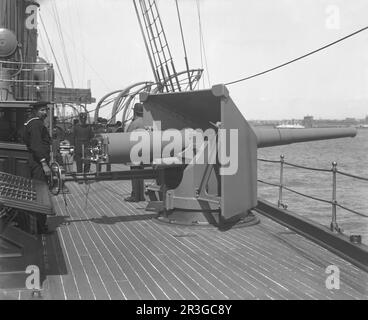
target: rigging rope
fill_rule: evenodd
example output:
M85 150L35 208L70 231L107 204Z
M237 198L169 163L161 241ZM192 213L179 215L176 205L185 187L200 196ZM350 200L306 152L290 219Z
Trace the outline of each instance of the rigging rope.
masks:
M49 57L47 53L46 45L45 44L41 33L38 34L40 41L43 54L47 61L50 61Z
M100 75L89 61L86 57L83 50L80 52L79 52L81 55L83 60L87 63L90 68L101 81L103 85L104 85L106 89L111 91L113 89L109 88L111 87ZM67 38L70 42L71 40L71 38L68 33L64 29L64 34ZM51 12L45 7L44 8L49 14L51 17Z
M59 73L63 84L66 89L66 84L62 73L57 59L51 43L46 29L42 18L41 13L39 15L41 23L47 39L49 45L53 56Z
M184 51L184 55L186 66L188 77L188 78L190 89L191 90L193 89L192 86L189 70L189 66L186 49L185 43L182 26L180 13L179 9L178 2L179 1L175 0L176 4L176 6L178 17L180 28L181 35L183 46Z
M62 49L64 56L64 58L66 65L72 88L74 88L74 83L71 70L67 53L64 39L62 31L62 28L59 15L58 10L56 3L56 1L53 1L52 4L53 5L52 7L54 15L54 18L57 26L57 30L59 34L59 36L61 43Z
M202 23L200 11L200 4L199 0L196 0L197 4L197 8L199 27L200 47L201 67L203 70L203 62L202 58L204 58L205 68L207 77L208 85L209 86L210 86L210 82L209 71L207 61L206 53L204 43L202 27ZM203 85L204 88L205 86L205 79L206 78L202 77Z
M187 57L187 55L185 43L183 32L182 26L180 13L179 9L178 2L179 1L175 0L176 6L178 17L179 24L180 28L181 35L183 47L185 57Z
M77 18L79 30L79 34L80 40L81 50L84 55L84 47L85 49L84 41L84 37L83 35L81 22L82 20L80 13L80 8L78 4L80 2L76 1L72 1L73 5L75 5L75 11ZM81 83L84 84L85 80L85 63L82 63L82 72L81 70L82 75L82 79Z
M79 74L79 70L78 66L80 65L78 59L76 44L75 40L75 36L76 32L74 32L73 31L71 40L72 48L72 53L74 60L74 74L77 80L80 78ZM69 24L72 28L74 30L76 29L74 25L73 27L72 21L73 23L73 15L71 14L68 15ZM67 6L67 11L71 12L75 12L77 10L71 8L70 0L68 0L66 4ZM78 86L78 81L76 81L77 83Z
M298 57L294 59L284 63L277 66L258 73L254 74L250 76L226 83L225 84L225 85L229 85L244 81L270 72L280 68L309 56L325 49L338 43L343 41L344 40L360 33L367 30L368 26L365 27L354 32L335 41L317 49Z

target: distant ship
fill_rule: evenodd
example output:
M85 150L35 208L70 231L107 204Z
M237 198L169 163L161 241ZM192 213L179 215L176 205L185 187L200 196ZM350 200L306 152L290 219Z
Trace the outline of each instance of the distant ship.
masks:
M362 129L368 129L368 124L361 124L357 126L357 128Z
M298 123L282 123L284 124L277 125L276 128L281 129L302 129L306 128L302 125Z

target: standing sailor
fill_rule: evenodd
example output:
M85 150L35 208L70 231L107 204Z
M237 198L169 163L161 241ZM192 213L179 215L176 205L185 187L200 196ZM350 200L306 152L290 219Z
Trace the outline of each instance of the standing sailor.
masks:
M144 193L144 180L142 179L133 179L131 180L132 188L131 195L123 200L131 202L136 202L143 201L145 200ZM131 132L136 130L140 130L144 129L143 118L143 104L141 103L136 103L133 108L134 112L133 120L129 125L127 129L127 132ZM141 166L131 166L131 169L143 169L143 167Z
M30 153L30 157L29 162L31 174L31 178L39 180L46 181L51 172L49 167L51 139L46 126L45 127L44 121L47 116L47 102L38 102L31 105L32 109L28 120L25 124L23 139Z
M90 163L86 161L82 169L82 158L86 157L83 153L83 149L86 150L90 146L91 140L93 137L93 133L92 129L90 125L86 123L87 119L87 113L83 112L79 114L80 123L75 125L73 129L72 138L72 142L75 148L75 159L77 167L77 172L81 172L88 173L90 170Z
M33 179L39 180L47 182L47 178L52 173L49 167L50 155L50 151L51 139L46 126L45 127L44 121L47 116L47 102L37 102L31 105L32 109L29 118L25 124L23 139L29 152L29 162L31 177ZM38 233L47 233L46 215L42 214L36 214L37 222Z

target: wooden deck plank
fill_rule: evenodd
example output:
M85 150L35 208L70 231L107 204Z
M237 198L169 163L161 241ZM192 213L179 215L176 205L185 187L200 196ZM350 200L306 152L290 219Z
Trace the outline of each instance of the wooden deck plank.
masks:
M155 237L165 248L166 255L177 264L180 264L182 269L204 289L211 296L215 299L225 299L230 297L228 296L234 296L234 293L227 287L223 285L220 280L211 275L208 270L199 263L190 255L188 248L184 247L181 247L179 243L173 241L174 238L165 230L155 228L160 227L153 224L147 225L146 226L146 231L151 233L152 237ZM200 258L197 255L196 258Z
M158 272L153 267L148 264L146 259L140 253L135 246L128 237L117 228L113 226L107 226L110 230L115 238L117 243L124 248L125 255L130 262L131 262L143 281L151 288L155 298L158 299L167 299L168 297L162 287L160 286L159 281L160 280Z
M102 281L99 279L98 274L88 260L83 258L89 256L89 252L75 226L73 224L68 226L61 226L59 230L61 231L68 249L68 253L73 272L76 280L76 284L80 290L79 290L81 299L96 299L97 296L106 298L106 293L104 294L105 288L104 290ZM71 202L72 206L73 202Z
M85 225L89 225L90 221L82 221L75 223L71 223L69 229L74 231L78 238L80 238L85 249L85 255L81 255L81 259L85 266L86 270L89 270L91 282L96 298L97 299L112 299L109 290L110 288L114 293L119 292L123 299L124 296L114 278L109 266L107 263L105 258L95 245L98 239L94 239L86 230ZM79 202L75 200L75 207L74 209L82 213L84 209L79 206Z
M66 296L74 295L76 290L78 295L78 299L95 299L95 295L91 285L91 283L82 261L77 250L70 231L68 227L63 227L59 229L60 233L59 234L63 242L64 248L67 248L66 252L68 269L68 275L66 279L71 278L74 282L76 288L75 290L72 286L69 288L65 285Z
M71 183L72 195L69 195L71 224L57 227L68 268L67 274L56 277L59 297L65 292L66 298L74 298L80 294L84 297L86 288L82 288L71 296L72 287L87 275L92 279L98 278L100 283L110 298L123 299L288 299L367 299L365 287L365 273L333 254L298 235L292 235L288 229L277 224L267 218L261 218L261 225L222 232L215 229L191 229L160 224L152 221L150 216L143 210L145 203L125 203L122 198L130 192L129 182L113 182L96 183L89 189L87 209L84 204L86 187ZM341 291L326 290L324 283L326 278L325 267L333 263L341 267ZM55 197L59 215L65 215L62 197Z
M286 247L284 243L267 240L270 244L266 247L259 245L258 241L254 243L253 239L248 236L244 233L243 233L229 239L229 242L238 242L240 247L239 248L239 252L246 250L255 250L258 252L263 252L264 259L270 258L274 259L273 252L277 252L278 256L282 256L285 263L290 263L290 270L298 269L298 263L304 262L305 265L306 261L300 259L300 253L302 253L304 258L307 257L307 253L313 251L307 247L305 248L301 248L297 246L293 248L288 243ZM323 273L326 266L332 263L330 262L323 262L316 254L313 258L313 264L307 269L302 269L304 272L313 271L317 268L319 269L323 267ZM331 253L320 247L317 246L313 248L314 252L320 251L319 255L320 254L324 256L328 255L332 255ZM297 254L289 254L292 252L294 248L300 251L294 253L299 253L299 260L295 260L295 256L298 256ZM277 243L277 247L272 246L275 243ZM245 242L248 246L244 247ZM303 243L305 240L303 237ZM346 263L344 260L344 266ZM248 247L253 246L253 248ZM292 244L295 245L295 242Z
M58 227L55 231L60 244L63 256L57 257L64 260L62 261L57 261L59 267L64 261L66 269L65 274L61 275L61 281L66 301L67 300L77 300L81 299L81 297L73 268L71 264L70 251L74 247L65 245L65 241L62 228ZM53 201L55 205L55 210L58 215L64 215L63 205L60 196L59 199L53 197ZM49 283L51 288L50 290L54 290L51 283Z
M184 299L198 299L198 296L194 293L193 286L197 285L193 280L184 273L183 273L182 269L177 266L170 258L165 252L160 254L153 254L153 262L157 264L160 270L162 269L167 270L166 275L170 280L171 283L177 287ZM147 229L144 225L140 224L136 226L137 233L138 231L141 235L147 233ZM166 247L162 247L159 251L167 251ZM203 294L204 292L202 289L201 293ZM183 277L186 279L182 280L182 278Z
M304 239L303 237L304 241L306 240ZM280 231L279 229L278 231ZM321 248L320 247L320 249L321 249ZM290 256L290 253L289 254ZM305 261L304 260L304 262L305 262Z
M271 256L268 260L264 255L262 261L264 266L274 270L274 276L281 280L285 283L289 283L292 288L297 288L297 290L304 287L304 292L312 295L312 297L328 299L329 298L333 298L333 293L328 291L325 287L325 276L324 269L315 269L314 275L318 275L318 278L314 277L308 281L308 275L294 267L293 270L284 266L287 265L287 258L284 259L279 256L277 260L277 265L274 261ZM251 252L248 242L247 248L240 249L235 252L241 260L242 259L244 250L247 249L248 253ZM276 252L280 255L281 249ZM291 254L289 250L289 255Z
M118 228L123 234L130 235L129 238L133 240L143 259L145 258L155 269L152 275L155 276L155 279L159 280L161 285L165 288L165 293L172 299L194 298L195 296L173 272L164 264L161 261L163 254L163 250L157 245L152 237L147 238L144 228L142 232L139 227L143 224L134 224L134 231L130 228L124 228L120 223ZM118 205L125 205L125 203L119 203L116 199L110 198ZM147 241L154 245L146 246Z
M85 246L89 248L88 253L99 277L106 287L110 299L112 296L109 291L112 290L114 295L118 293L125 300L124 292L120 289L118 282L127 279L116 261L106 246L101 240L97 233L91 225L92 221L80 221L76 220L75 222L71 222L71 225L74 225L78 231L79 235L83 240Z
M222 270L222 272L227 274L228 277L233 284L231 285L238 285L242 284L241 288L244 290L252 285L249 281L247 282L244 274L248 271L245 269L239 270L233 269L226 267L228 261L227 254L234 254L234 250L220 253L214 250L213 251L213 246L206 246L206 243L201 240L203 239L192 239L193 243L197 241L197 245L204 245L209 254L205 256L209 263L216 265L218 269ZM295 293L295 299L299 298L302 299L313 299L314 297L308 295L297 287L291 286L292 289L291 291ZM260 293L260 290L257 286L252 287L252 289L259 293ZM278 270L272 269L273 276ZM288 282L288 289L290 285ZM283 277L285 278L289 277L289 274L287 277ZM247 261L249 258L247 256ZM287 280L286 278L282 280Z
M215 288L211 287L212 291L213 291L213 289ZM202 284L203 286L203 283ZM222 296L221 295L221 297L222 297Z
M135 271L133 267L126 258L124 253L117 245L112 239L112 234L107 232L104 228L99 233L100 240L108 247L110 252L114 255L117 263L121 269L120 271L125 275L117 279L119 286L124 293L125 297L134 296L138 299L151 299L153 298L148 289L144 284ZM122 288L121 284L125 284Z
M223 293L227 298L234 299L241 299L244 293L242 289L237 286L232 285L227 274L222 272L219 269L217 263L212 263L210 262L206 253L201 247L197 247L195 252L187 249L194 247L189 239L178 238L181 239L177 241L181 242L185 247L181 247L182 252L185 250L192 264L195 260L199 267L200 264L202 271L206 270L207 274L207 279Z
M44 284L46 287L46 299L62 300L66 299L65 289L63 283L62 274L66 273L65 267L63 265L61 261L64 259L62 249L58 241L59 239L57 230L52 226L49 227L56 231L52 234L44 236L44 254L45 270L47 278Z
M124 295L126 300L140 300L140 297L135 289L129 280L125 280L121 281L118 281L119 286L124 293Z
M227 253L221 251L215 250L210 245L207 249L211 251L211 256L216 256L220 255L223 256L231 253L240 261L253 261L262 260L262 263L270 275L270 271L275 276L277 276L288 284L287 287L290 287L291 291L295 291L296 295L295 298L312 299L319 298L314 294L312 294L316 291L309 287L304 285L304 283L298 282L298 273L294 270L285 266L285 261L279 258L276 265L275 263L275 259L269 260L265 256L261 255L258 256L259 251L254 252L251 247L252 243L255 239L251 239L246 242L246 246L243 248L239 248L237 247ZM213 244L217 246L218 241L216 238L212 240ZM259 238L255 241L259 244L260 243ZM244 232L247 232L247 229L244 229ZM240 254L245 253L244 256ZM237 232L241 232L240 230Z
M147 270L146 261L142 261L136 257L140 255L138 254L134 245L130 245L128 237L124 242L120 239L126 236L123 234L117 234L115 229L111 226L107 224L106 229L113 234L117 240L116 243L120 243L123 247L125 249L125 253L134 266L134 267L140 275L140 278L144 281L148 281L151 289L154 291L154 297L158 299L164 299L168 298L158 283L156 279L151 276L149 276L149 272ZM104 203L100 203L100 205L103 209L105 213L110 213L111 208Z
M89 249L89 255L83 256L81 257L88 257L93 266L94 266L95 272L100 280L104 285L106 291L107 291L109 298L111 298L111 295L109 291L109 288L115 292L120 289L119 288L117 281L125 279L125 275L121 278L116 278L111 270L114 266L113 260L108 259L108 256L102 254L106 253L98 251L99 244L95 242L99 242L98 239L93 238L93 234L89 234L87 230L82 226L78 226L80 236L81 236L85 244ZM76 223L74 224L90 224L85 222L80 223ZM121 296L124 297L123 293L120 292Z
M134 241L135 243L140 244L140 248L141 250L145 250L144 245L142 245L141 240L136 238L137 233L132 231L132 227L127 228L126 226L119 225L121 226L120 229L124 228L124 234L130 234L131 237L128 238L135 237L135 238L136 241ZM230 292L230 296L234 296L234 294L230 288L225 285L222 289L227 291ZM153 260L156 260L155 263L160 263L154 255L150 255ZM150 237L152 242L154 242L156 239L151 235ZM149 257L149 251L146 250L146 254L145 257ZM130 205L126 205L123 203L120 204L128 207ZM166 272L165 274L166 276L170 274ZM115 202L119 200L120 199L115 199ZM134 207L129 210L131 210L135 209ZM157 275L156 274L156 279L158 279ZM136 224L134 225L138 225L140 224ZM162 250L159 251L162 252ZM164 267L166 266L161 266Z
M109 231L109 228L102 228L99 233L100 238L105 238L104 243L112 243L119 252L120 259L124 257L124 261L125 269L124 267L125 276L130 282L132 286L135 290L138 296L143 299L153 299L154 297L152 292L140 277L141 276L137 273L135 264L126 258L126 254L127 252L125 247L120 245L120 241L113 233ZM95 205L96 209L100 205L91 198L91 203ZM110 240L106 242L106 236Z
M239 253L256 251L257 252L262 252L265 261L274 261L275 256L273 253L276 251L281 261L280 266L289 268L290 272L296 272L300 269L304 273L304 277L299 276L298 278L306 280L310 280L315 283L317 282L324 286L325 279L326 277L325 270L328 265L335 263L341 268L345 268L348 267L350 271L356 267L341 259L332 261L332 258L336 259L335 255L327 251L327 250L309 242L300 236L296 235L302 244L302 246L295 242L294 237L291 239L292 243L288 243L287 241L279 242L271 241L271 239L267 239L264 241L271 244L268 247L260 246L258 241L254 242L248 236L246 239L242 239L243 233L234 238L234 237L229 240L233 243L239 242ZM309 268L305 270L304 266L310 262ZM351 289L348 289L344 291L348 296ZM270 221L261 220L265 223L270 223ZM364 272L360 274L364 277ZM305 261L305 257L307 257L307 262ZM277 246L273 247L276 242ZM245 242L248 246L244 246ZM313 256L309 253L313 252ZM361 294L362 291L357 290ZM296 256L298 259L294 260ZM326 294L327 290L323 293ZM302 256L304 260L301 259Z

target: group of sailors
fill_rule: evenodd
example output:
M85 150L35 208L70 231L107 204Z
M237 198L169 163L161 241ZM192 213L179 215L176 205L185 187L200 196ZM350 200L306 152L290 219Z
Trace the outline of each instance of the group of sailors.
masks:
M50 167L51 153L51 147L52 147L55 160L62 165L63 161L60 151L60 144L63 138L63 132L56 124L55 117L53 120L53 133L51 138L48 129L44 122L47 116L48 106L46 102L38 102L31 105L31 111L28 119L25 123L23 138L24 143L25 143L30 154L29 164L32 179L47 181L51 173ZM85 155L82 153L90 147L93 137L97 133L109 132L106 122L97 128L97 130L93 130L92 125L87 123L88 114L84 112L79 114L79 119L78 123L74 123L71 132L70 144L74 146L74 159L76 163L77 171L86 173L90 171L90 161L83 161ZM126 131L129 132L143 128L143 105L137 102L134 107L134 114L133 119ZM132 180L132 191L130 196L124 200L134 202L143 200L143 180ZM39 229L42 233L47 229L46 224L46 217L40 214L40 219L38 219ZM122 124L118 122L115 126L114 132L123 132Z

